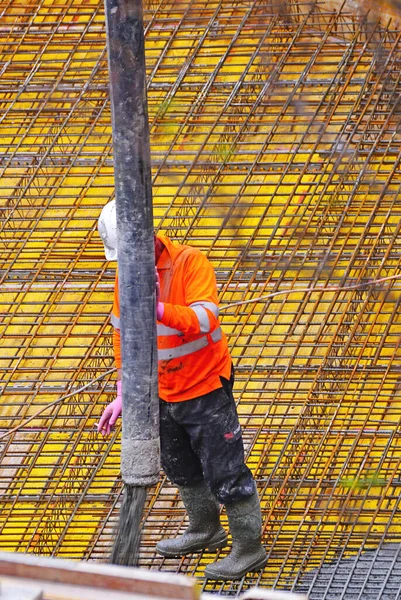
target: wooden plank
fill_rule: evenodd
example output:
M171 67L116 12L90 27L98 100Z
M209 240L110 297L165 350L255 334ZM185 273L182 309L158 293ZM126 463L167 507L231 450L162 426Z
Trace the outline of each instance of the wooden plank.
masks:
M181 575L161 573L154 571L145 571L135 568L96 563L76 562L62 559L41 557L19 553L10 553L0 552L0 576L27 579L39 582L47 582L105 590L113 590L121 592L128 592L149 597L168 598L174 598L180 600L198 600L199 594L195 580Z
M34 593L38 594L37 600L41 599L52 600L144 600L146 596L133 594L132 592L123 592L112 590L102 590L98 588L90 588L85 586L64 584L39 581L39 580L3 578L1 576L0 581L2 585L7 585L9 589L13 588L19 590L24 589L20 587L16 588L16 581L18 585L30 590ZM5 600L28 600L22 595L16 598L5 596ZM0 600L3 600L3 596L0 592Z

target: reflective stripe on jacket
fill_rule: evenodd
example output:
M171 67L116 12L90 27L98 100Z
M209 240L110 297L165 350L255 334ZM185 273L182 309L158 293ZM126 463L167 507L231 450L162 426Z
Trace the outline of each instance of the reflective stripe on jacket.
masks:
M164 313L162 321L157 323L159 370L159 393L161 398L167 401L174 402L195 398L221 387L220 376L230 379L231 361L226 338L220 326L217 291L214 271L211 264L203 254L194 248L174 242L163 236L158 236L165 248L157 264L161 287L161 300L164 304ZM113 337L117 367L121 367L119 341L119 317L118 280L116 275L116 281L113 310L111 320L116 329Z

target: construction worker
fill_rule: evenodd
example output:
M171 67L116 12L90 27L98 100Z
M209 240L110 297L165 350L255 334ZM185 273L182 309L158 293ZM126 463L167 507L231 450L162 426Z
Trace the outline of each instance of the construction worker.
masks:
M181 556L206 550L214 552L227 544L227 534L220 524L220 504L225 505L232 537L232 551L227 557L207 566L205 576L210 579L228 580L241 578L249 571L260 571L267 562L265 550L261 543L262 520L259 500L253 476L244 462L244 451L241 430L232 391L234 376L226 338L220 326L216 282L213 267L203 254L195 248L175 242L159 234L155 238L155 254L158 279L156 286L156 309L158 341L158 370L160 405L160 434L162 467L168 477L178 488L189 517L189 525L183 535L160 541L155 549L165 557ZM105 247L105 255L108 260L117 260L117 235L115 201L104 206L99 219L99 231ZM121 379L117 383L117 397L105 410L97 427L105 435L110 432L122 410ZM121 369L118 279L117 273L111 322L114 326L113 343L117 368Z

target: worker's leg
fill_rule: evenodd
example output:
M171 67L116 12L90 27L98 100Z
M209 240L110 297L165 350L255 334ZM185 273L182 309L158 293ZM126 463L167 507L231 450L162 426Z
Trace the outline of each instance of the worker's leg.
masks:
M199 459L192 448L189 436L185 429L174 417L174 411L175 403L170 403L160 400L160 429L161 459L162 467L168 478L177 486L190 486L195 485L204 480L202 466Z
M191 445L201 462L205 479L220 502L225 503L233 542L232 552L225 558L208 566L205 572L206 577L216 579L237 579L245 575L248 571L259 570L266 565L266 553L261 543L262 522L260 504L252 474L244 463L244 453L242 436L230 382L223 380L223 388L195 400L182 403L180 410L180 420L185 426L191 440Z
M222 505L244 499L253 495L255 491L255 484L252 474L245 463L242 433L231 388L230 382L222 379L223 387L196 399L178 403L172 407L177 422L184 427L188 435L192 452L196 454L201 464L203 476L214 494Z
M209 549L213 551L224 546L227 541L227 535L225 531L220 525L220 517L219 504L204 480L201 463L191 447L189 436L185 429L177 423L171 414L172 404L161 401L160 406L160 429L162 466L167 476L178 488L189 517L189 525L184 534L173 539L161 540L156 547L157 551L164 556L180 556Z

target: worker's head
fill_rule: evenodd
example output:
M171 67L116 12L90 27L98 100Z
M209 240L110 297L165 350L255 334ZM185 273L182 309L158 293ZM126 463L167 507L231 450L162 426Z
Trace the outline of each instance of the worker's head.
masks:
M114 261L117 260L117 229L116 208L115 199L104 206L98 220L98 228L100 236L103 242L106 259L110 261ZM155 249L155 254L156 264L164 247L163 243L154 235Z
M104 206L98 220L98 228L100 236L103 242L106 259L110 261L114 261L117 260L117 227L116 212L115 199Z

